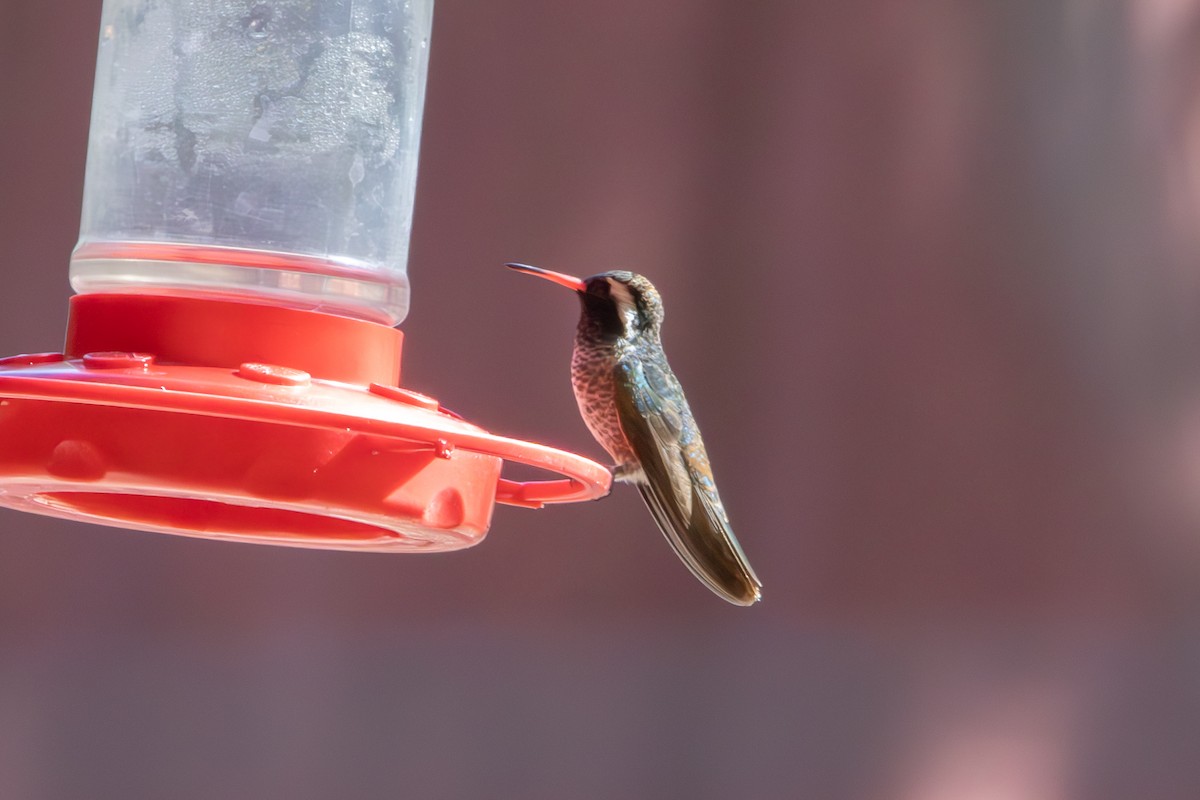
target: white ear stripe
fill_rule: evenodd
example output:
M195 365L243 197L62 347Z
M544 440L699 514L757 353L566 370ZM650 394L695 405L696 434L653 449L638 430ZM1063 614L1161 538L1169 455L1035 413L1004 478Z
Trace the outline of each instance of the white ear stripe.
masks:
M631 333L637 329L638 308L626 284L610 280L610 299L616 304L626 331Z

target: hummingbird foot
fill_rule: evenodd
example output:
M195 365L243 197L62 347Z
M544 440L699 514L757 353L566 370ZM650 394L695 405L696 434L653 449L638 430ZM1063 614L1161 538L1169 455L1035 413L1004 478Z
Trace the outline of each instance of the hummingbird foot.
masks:
M614 481L626 483L639 483L645 481L645 475L640 465L635 462L617 465L611 468Z

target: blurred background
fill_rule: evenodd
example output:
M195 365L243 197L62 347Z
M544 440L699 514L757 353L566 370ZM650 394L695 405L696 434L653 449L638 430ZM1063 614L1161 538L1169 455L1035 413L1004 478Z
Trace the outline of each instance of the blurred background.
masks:
M853 0L818 2L439 0L435 19L413 247L404 382L489 428L603 458L578 417L567 376L577 305L560 291L501 269L513 259L584 275L621 266L651 276L667 300L666 346L701 423L735 529L766 587L759 607L736 609L711 596L678 562L629 488L602 501L531 511L499 507L488 539L471 551L429 556L326 553L219 543L94 527L0 510L0 796L13 798L788 797L936 800L1194 798L1200 791L1200 3L1195 0ZM0 354L53 350L63 342L68 262L78 223L100 3L2 3L0 7L0 234L7 249L0 292Z

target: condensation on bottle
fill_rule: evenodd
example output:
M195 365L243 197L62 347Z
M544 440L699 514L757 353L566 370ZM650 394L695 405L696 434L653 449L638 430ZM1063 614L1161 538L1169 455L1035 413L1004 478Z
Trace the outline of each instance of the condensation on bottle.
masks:
M395 325L405 318L409 304L407 266L433 0L277 0L258 3L228 0L104 0L79 241L71 260L71 284L77 292L156 292L266 302L345 315Z

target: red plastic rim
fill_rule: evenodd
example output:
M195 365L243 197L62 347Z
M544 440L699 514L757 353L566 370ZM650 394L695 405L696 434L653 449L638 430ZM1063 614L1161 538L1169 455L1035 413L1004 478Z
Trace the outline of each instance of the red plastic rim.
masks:
M399 333L374 324L273 307L179 298L94 296L74 302L66 352L15 356L0 360L0 506L130 528L229 540L349 550L436 551L468 547L485 537L495 502L527 507L595 499L608 493L612 476L606 467L583 457L539 444L491 434L445 410L432 398L397 386L389 380L398 373ZM558 473L558 479L522 482L500 477L504 460ZM239 335L220 334L220 347L177 319L227 324ZM398 357L393 361L345 352L380 345ZM309 350L296 344L315 335L320 343ZM119 317L109 336L101 328Z

